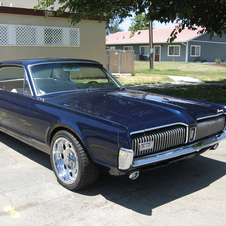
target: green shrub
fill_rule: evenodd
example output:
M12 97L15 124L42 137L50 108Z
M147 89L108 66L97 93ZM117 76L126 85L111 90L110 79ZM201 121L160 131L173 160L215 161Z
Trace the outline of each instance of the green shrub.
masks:
M221 63L221 59L220 58L216 58L218 59L215 59L216 64L220 64Z
M201 58L199 57L197 57L196 60L196 62L201 62Z
M131 76L135 76L136 74L133 70L131 73Z

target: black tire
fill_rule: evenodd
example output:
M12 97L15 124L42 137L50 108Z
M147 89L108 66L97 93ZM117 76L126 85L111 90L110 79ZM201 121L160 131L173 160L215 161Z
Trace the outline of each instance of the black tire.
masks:
M66 188L74 191L85 187L96 181L99 175L99 171L93 162L86 153L84 149L78 140L68 131L63 130L57 132L54 136L51 143L51 152L50 156L52 168L56 176L59 183Z

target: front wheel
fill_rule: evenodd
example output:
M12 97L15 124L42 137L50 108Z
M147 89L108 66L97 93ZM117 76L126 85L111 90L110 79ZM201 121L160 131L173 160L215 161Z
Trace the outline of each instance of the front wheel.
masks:
M71 133L63 130L56 133L53 138L51 144L51 156L50 154L52 168L57 178L58 182L66 188L70 190L77 190L87 186L92 183L98 178L99 172L94 164L87 155L80 143Z

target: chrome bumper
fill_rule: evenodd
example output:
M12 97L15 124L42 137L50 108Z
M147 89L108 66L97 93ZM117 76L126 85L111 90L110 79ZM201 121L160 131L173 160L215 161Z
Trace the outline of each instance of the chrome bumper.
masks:
M133 158L134 154L132 150L128 149L120 149L119 158L119 167L117 167L121 170L128 170L131 168L136 168L142 166L146 166L146 165L159 163L163 161L173 159L178 157L187 155L195 153L197 153L211 149L216 149L217 146L224 140L226 141L226 131L224 131L224 132L216 136L205 138L189 145L174 149L169 150L164 152L157 153L141 157L135 158Z

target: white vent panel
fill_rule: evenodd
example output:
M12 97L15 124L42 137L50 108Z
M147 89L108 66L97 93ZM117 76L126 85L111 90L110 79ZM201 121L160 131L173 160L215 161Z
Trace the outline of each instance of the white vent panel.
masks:
M53 27L41 26L16 25L6 24L0 24L0 46L51 46L74 47L80 47L80 30L81 29L77 28Z

